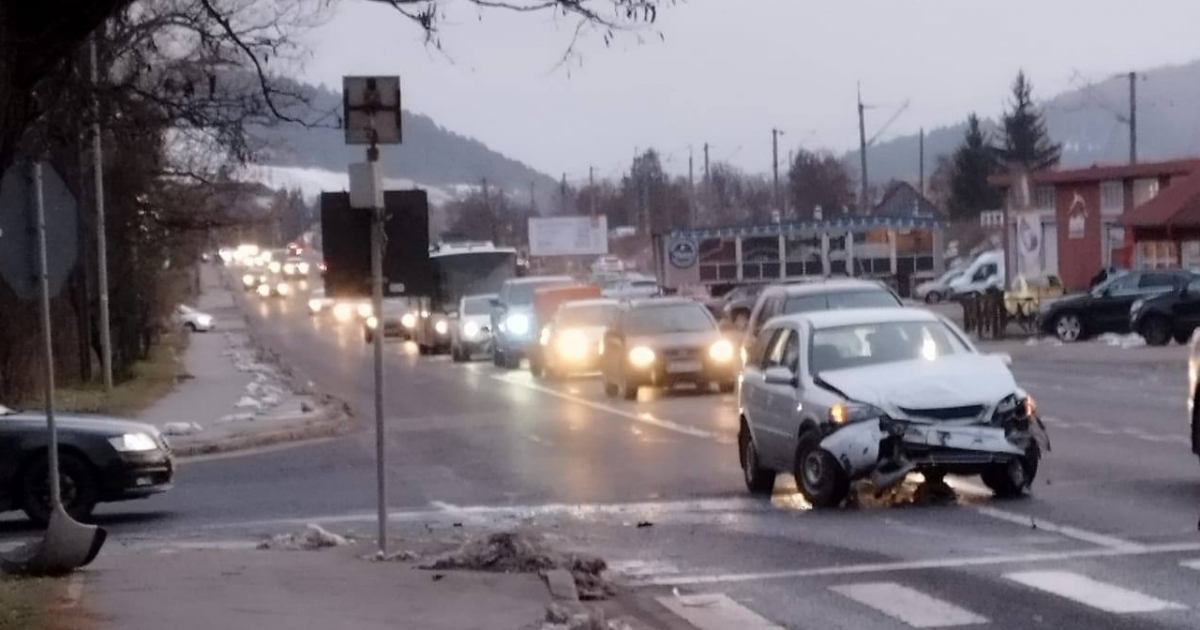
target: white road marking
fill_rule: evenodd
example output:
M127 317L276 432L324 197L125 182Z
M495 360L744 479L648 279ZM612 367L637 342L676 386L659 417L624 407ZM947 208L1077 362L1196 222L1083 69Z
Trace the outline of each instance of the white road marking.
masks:
M1180 562L1180 566L1186 568L1195 570L1200 571L1200 559L1195 560L1189 560Z
M1076 540L1114 549L1131 550L1144 549L1143 545L1122 539L1065 525L1060 525L1031 516L984 506L975 508L976 512L984 516L1020 525L1035 527L1039 530L1054 533Z
M1130 557L1160 554L1200 552L1200 542L1149 545L1134 549L1128 549L1107 547L1077 551L951 558L938 558L919 560L845 565L767 572L666 576L640 581L636 585L676 586L743 582L843 575L858 575L938 569L952 569L1009 564L1054 562L1096 558Z
M644 578L656 575L675 575L681 572L677 566L671 563L662 561L629 560L625 561L614 561L608 563L608 571L633 579Z
M1094 580L1089 577L1071 572L1051 571L1025 572L1005 574L1005 578L1033 588L1072 600L1081 604L1107 612L1121 614L1154 612L1166 610L1178 610L1187 609L1184 605L1155 598L1139 592Z
M647 412L636 413L532 383L505 375L498 375L494 374L489 376L496 380L553 396L592 408L680 434L732 444L735 440L720 435L714 432L690 426L659 418Z
M658 597L657 601L673 613L686 621L699 630L784 630L782 626L773 623L723 594L699 594L697 595L675 595Z
M988 623L988 619L970 611L893 582L877 582L831 586L830 590L896 619L914 628L939 628L983 624Z

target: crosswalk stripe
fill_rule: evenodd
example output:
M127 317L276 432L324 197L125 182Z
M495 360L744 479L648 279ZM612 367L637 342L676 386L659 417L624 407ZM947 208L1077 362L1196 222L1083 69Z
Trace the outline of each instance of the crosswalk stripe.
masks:
M878 582L876 583L858 583L829 587L835 592L901 621L909 626L917 628L939 628L983 624L988 623L988 619L962 608L893 582Z
M692 625L698 630L785 630L782 626L773 623L723 594L698 594L696 595L681 595L663 596L656 598L663 606Z
M1160 599L1118 586L1097 581L1089 577L1071 572L1051 571L1035 571L1005 574L1005 578L1033 588L1066 598L1087 606L1107 612L1120 614L1139 613L1186 609L1184 605Z

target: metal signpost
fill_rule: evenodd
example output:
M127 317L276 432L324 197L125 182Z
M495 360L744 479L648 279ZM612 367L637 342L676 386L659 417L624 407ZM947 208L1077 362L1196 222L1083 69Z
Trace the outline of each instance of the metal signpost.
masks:
M372 310L378 330L373 336L376 436L378 536L379 555L387 555L387 506L383 393L383 284L384 213L382 176L380 171L378 144L399 144L402 138L401 127L400 82L397 76L372 77L346 76L343 82L345 142L352 145L367 145L367 163L350 165L350 196L352 208L370 208L372 212L371 236Z

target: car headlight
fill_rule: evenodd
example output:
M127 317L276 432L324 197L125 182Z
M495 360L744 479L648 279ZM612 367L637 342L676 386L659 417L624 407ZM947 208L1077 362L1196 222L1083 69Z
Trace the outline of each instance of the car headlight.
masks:
M315 313L321 311L321 304L320 300L314 298L308 301L308 306L310 310Z
M507 317L505 321L507 330L513 334L519 336L527 334L530 328L530 321L529 317L523 314L514 314Z
M270 294L270 285L262 284L257 287L257 293L262 297L268 297Z
M1037 406L1036 402L1032 396L1027 395L1022 402L1023 409L1026 417L1033 417L1037 411Z
M366 303L357 305L356 310L358 316L364 319L369 317L373 314L373 310L371 305Z
M197 322L199 326L207 328L207 327L211 326L213 321L211 316L205 315L199 315L197 318Z
M155 440L149 435L145 433L128 433L117 437L109 438L109 442L117 452L145 452L157 450L159 446Z
M373 315L366 318L366 324L368 328L372 329L376 329L378 325L378 319Z
M335 305L333 312L336 319L342 322L348 321L354 314L353 308L348 304L340 303Z
M297 268L300 274L307 274L310 269L310 265L306 262L302 262L297 265Z
M284 265L283 269L284 273L289 274L294 274L296 269L294 264L289 263L289 264Z
M276 289L279 294L284 296L290 294L290 286L286 283L279 283L276 288Z
M632 366L638 368L644 368L649 366L655 362L655 353L649 348L642 346L638 346L630 350L629 355L629 361Z
M709 349L708 353L710 358L714 361L722 363L731 361L734 355L734 350L732 344L727 340L722 339L714 343Z
M860 403L843 401L836 403L830 408L829 415L829 420L834 423L839 425L853 423L878 418L884 414L879 409L871 405Z
M250 274L247 274L242 277L242 281L244 286L250 286L254 284L256 279L254 275Z
M448 321L444 320L438 320L434 325L435 332L440 335L444 335L448 333L449 329Z
M558 352L567 359L576 360L584 358L588 353L590 343L588 337L578 330L569 330L562 333L556 341L555 346Z
M281 266L279 262L273 261L269 263L268 268L272 273L279 273L281 269Z
M417 321L416 315L410 312L404 314L401 318L401 324L406 328L415 328Z
M474 339L480 332L480 328L478 324L474 322L467 322L463 325L462 332L464 337L468 339Z
M422 310L420 313L421 318L429 318L431 314L430 311L426 310Z

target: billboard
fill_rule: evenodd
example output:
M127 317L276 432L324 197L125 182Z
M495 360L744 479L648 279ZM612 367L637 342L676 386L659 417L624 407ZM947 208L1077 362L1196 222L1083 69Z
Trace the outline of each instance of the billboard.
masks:
M568 217L532 217L528 219L528 230L531 256L598 255L608 254L608 234L606 217L570 216Z

